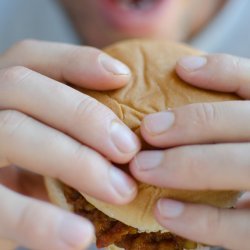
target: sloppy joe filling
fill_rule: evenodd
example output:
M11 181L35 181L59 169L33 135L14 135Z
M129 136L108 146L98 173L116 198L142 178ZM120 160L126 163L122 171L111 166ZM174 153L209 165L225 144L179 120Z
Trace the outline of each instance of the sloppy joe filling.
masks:
M96 244L98 248L101 248L109 246L113 244L117 246L126 250L173 250L194 249L198 246L196 243L186 240L169 232L163 233L159 232L147 233L143 233L132 227L126 225L116 220L109 217L97 209L89 203L86 200L80 193L73 189L65 185L64 186L64 193L68 202L73 206L74 212L84 217L89 219L94 225L96 234Z

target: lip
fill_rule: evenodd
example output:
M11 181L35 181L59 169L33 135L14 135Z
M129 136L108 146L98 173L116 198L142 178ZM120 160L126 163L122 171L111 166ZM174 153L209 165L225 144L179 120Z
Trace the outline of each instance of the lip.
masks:
M121 31L130 35L142 36L152 32L156 27L155 23L160 21L163 15L167 15L166 10L167 6L173 1L169 0L157 0L150 8L146 9L142 9L130 8L126 9L122 8L112 0L99 0L100 8L100 13L104 19L107 21L110 26L119 31Z

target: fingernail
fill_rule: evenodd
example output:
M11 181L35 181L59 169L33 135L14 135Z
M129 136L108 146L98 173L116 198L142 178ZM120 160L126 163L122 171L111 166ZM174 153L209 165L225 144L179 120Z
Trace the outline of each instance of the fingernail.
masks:
M124 198L132 197L135 194L136 190L136 186L129 178L125 173L118 169L114 167L110 167L109 171L109 175L111 183L114 188L121 197Z
M182 202L166 199L160 199L157 204L157 208L160 214L163 218L176 218L180 216L183 213L184 209L184 205Z
M81 249L85 248L88 244L90 244L93 238L94 234L94 229L91 223L86 220L84 220L75 215L68 215L64 216L63 220L60 226L59 227L59 231L61 239L64 242L75 249Z
M158 112L160 113L151 114L145 117L143 121L144 124L146 129L150 133L156 135L166 132L173 124L175 120L175 117L173 112Z
M135 158L135 162L136 166L139 170L150 170L156 168L160 166L163 160L164 155L163 152L159 151L156 151L152 152L148 151L146 152L142 152L138 154Z
M139 142L137 138L133 133L133 132L129 130L126 126L117 121L112 121L111 126L111 138L113 142L119 151L123 153L129 153L137 151L139 147Z
M130 70L126 65L119 61L106 54L100 54L99 57L99 61L102 65L107 71L112 73L116 75L130 75Z
M207 59L206 57L198 56L187 56L189 57L184 57L179 60L178 64L187 71L194 71L199 69L203 67L207 63Z

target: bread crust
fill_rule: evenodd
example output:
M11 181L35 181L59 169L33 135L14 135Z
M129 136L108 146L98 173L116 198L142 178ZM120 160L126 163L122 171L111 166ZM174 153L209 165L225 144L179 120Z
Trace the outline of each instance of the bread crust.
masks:
M45 176L44 179L45 186L47 190L50 201L56 205L66 210L68 210L73 212L73 207L68 203L64 194L63 188L62 185L63 185L60 181L50 177Z
M132 75L129 83L123 88L118 90L101 92L94 91L78 88L78 90L96 99L110 108L123 122L140 136L140 124L143 117L147 114L166 110L170 108L174 108L193 103L206 102L214 102L240 99L236 95L220 93L196 88L186 83L177 76L175 72L176 63L179 58L189 55L202 55L204 53L181 44L172 43L164 41L138 40L131 40L112 45L104 50L107 53L125 63L131 69ZM141 183L138 183L139 189L138 195L134 201L129 204L123 206L108 204L93 198L86 194L82 194L88 201L98 209L107 215L124 223L125 224L146 232L166 231L154 218L152 210L156 202L159 198L166 197L179 200L196 203L202 203L220 207L232 207L240 193L232 191L197 191L165 189L156 187ZM61 190L60 184L54 181L50 178L46 178L46 184L51 200L58 205L70 210L73 210L68 204ZM142 140L142 149L148 149L152 148Z
M128 65L132 72L132 76L130 82L123 88L118 90L105 92L83 91L106 105L117 114L119 118L140 136L139 126L144 115L177 107L193 103L204 102L214 102L239 99L236 95L220 93L196 88L186 83L177 76L175 72L176 63L179 58L189 55L201 55L205 53L180 44L163 41L141 40L131 40L129 41L121 42L104 49L107 53ZM202 203L220 207L232 207L238 195L238 192L222 191L196 191L165 189L151 186L146 184L139 183L139 190L138 195L134 201L129 204L121 206L104 203L85 194L83 194L87 200L101 211L109 216L138 229L144 232L166 231L166 229L159 225L154 218L152 211L154 205L159 198L166 197L179 200L197 203ZM142 140L142 148L147 149L151 147Z
M114 245L112 245L108 247L107 246L106 250L125 250ZM194 250L210 250L210 247L206 247L201 245L197 245L199 246L195 249L191 249ZM182 249L185 250L187 249Z

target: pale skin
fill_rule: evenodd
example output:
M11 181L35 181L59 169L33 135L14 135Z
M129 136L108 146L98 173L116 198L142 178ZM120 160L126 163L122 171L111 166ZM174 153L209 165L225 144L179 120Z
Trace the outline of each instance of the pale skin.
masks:
M66 250L87 248L93 238L93 228L88 221L57 208L45 202L47 198L39 174L56 177L77 189L108 202L119 204L127 203L135 197L137 189L134 180L116 168L106 158L115 163L123 163L131 161L130 170L136 179L159 186L193 189L206 189L249 190L249 130L248 126L250 90L250 61L226 55L211 55L201 58L185 58L178 62L176 69L179 76L191 84L199 87L238 94L244 101L209 104L196 104L175 109L170 112L146 116L141 127L143 136L150 144L164 148L160 151L142 152L133 158L140 149L140 145L136 137L109 109L87 96L62 83L99 90L115 89L124 86L130 78L130 71L126 66L106 55L96 48L35 41L22 41L13 46L0 56L0 178L0 190L0 238L6 238L33 249L59 249ZM187 238L204 243L223 246L230 249L247 249L249 245L250 217L248 201L242 202L236 210L221 210L201 205L185 204L169 200L162 200L156 205L155 214L159 222L174 232ZM121 32L113 30L95 16L94 1L75 1L63 0L65 8L69 10L70 15L78 17L72 21L82 37L86 37L90 44L98 47L127 36ZM184 1L176 1L175 16L170 27L167 21L165 29L156 25L161 37L168 37L174 40L186 39L202 28L219 8L218 1L206 1L207 13L201 17ZM102 29L115 35L106 37L104 32L100 38L92 33L89 37L85 25L92 20L80 20L77 10L91 6L96 25L102 22ZM149 155L157 160L155 168L146 164ZM191 160L186 165L182 160L185 155ZM185 22L185 28L179 25ZM192 180L196 174L196 182ZM156 124L166 124L160 127ZM193 0L194 7L197 2ZM197 133L194 137L193 130Z
M140 152L130 164L131 171L135 177L141 181L162 187L196 190L249 190L249 174L250 170L249 163L249 132L248 122L250 111L249 105L250 93L250 64L249 60L225 55L209 55L202 58L186 58L179 61L176 68L178 75L191 84L202 88L238 94L244 100L209 104L208 103L187 105L170 111L150 115L145 117L141 129L143 136L148 143L161 148L173 148L154 152ZM250 215L249 195L245 195L238 203L235 210L227 209L220 209L203 205L187 204L171 200L160 200L155 207L155 215L159 223L176 233L192 240L212 245L222 246L228 249L240 249L245 250L249 249ZM158 126L164 122L165 126ZM201 62L206 63L201 66ZM198 64L199 68L195 69Z
M10 165L15 164L35 173L55 177L82 191L109 202L120 204L126 203L133 199L136 194L136 186L134 181L107 161L105 156L111 160L118 163L129 162L140 148L139 140L110 110L93 99L59 82L66 82L83 87L102 90L122 87L129 78L130 73L127 67L97 49L93 48L34 41L23 41L8 50L0 59L1 98L0 127L0 167L10 167L1 170L3 183L17 191L27 194L26 190L34 190L30 194L34 196L44 197L40 186L35 191L29 175ZM47 203L21 196L1 185L0 190L1 201L0 208L0 233L1 237L13 240L32 249L81 249L89 245L93 237L93 227L87 220L63 211ZM46 54L40 53L46 50Z

